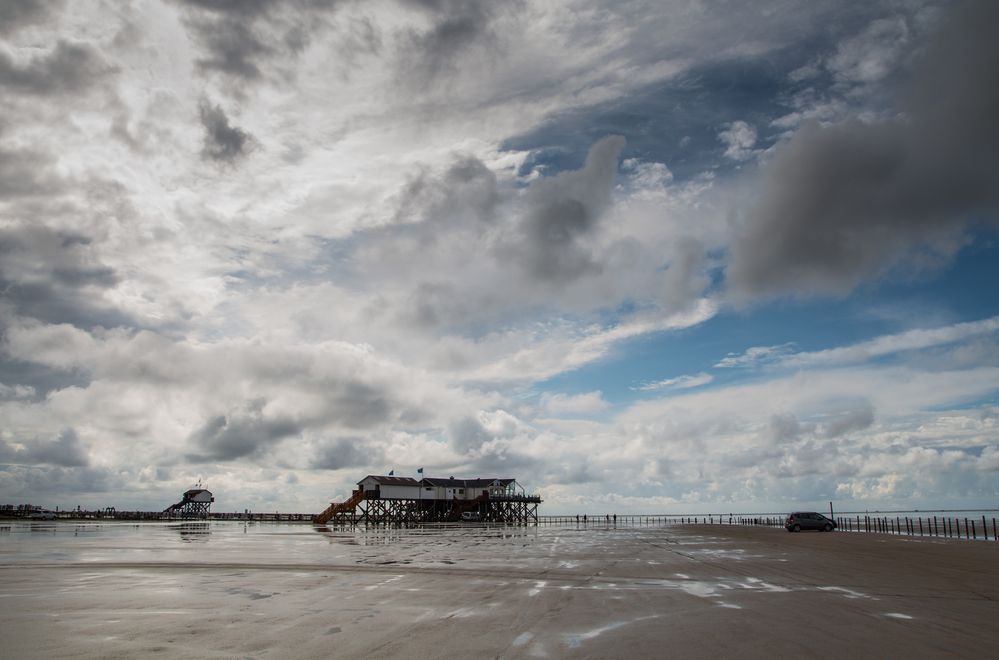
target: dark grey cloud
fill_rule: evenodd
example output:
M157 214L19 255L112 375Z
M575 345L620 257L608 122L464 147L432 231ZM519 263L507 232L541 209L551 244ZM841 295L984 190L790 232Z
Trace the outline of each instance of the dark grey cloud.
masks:
M513 248L531 276L539 280L551 283L564 283L601 270L601 266L586 245L585 240L597 230L600 216L609 203L616 174L619 155L624 146L624 139L618 136L609 136L592 145L582 170L562 172L555 176L536 181L528 192L526 210L520 226L520 240Z
M512 447L504 446L497 446L476 454L468 464L470 470L478 475L522 475L527 470L537 466L534 458Z
M129 317L104 302L101 293L117 285L119 278L115 271L101 262L89 238L80 234L53 230L41 225L22 224L0 229L0 303L17 315L55 324L64 323L87 329L97 326L108 328L133 324Z
M221 415L211 418L188 438L188 445L193 451L186 456L190 462L230 461L250 457L261 453L274 446L283 439L299 435L303 429L298 423L288 418L266 418L262 412L262 402L257 402L244 411L239 411L226 415Z
M5 0L0 3L0 34L7 34L28 25L44 22L52 16L62 10L64 4L63 0Z
M38 95L67 94L80 92L114 71L97 50L88 44L76 44L61 39L51 52L37 57L23 65L19 65L7 54L0 49L0 87L9 92Z
M204 146L202 152L202 159L225 163L233 163L248 154L256 143L252 135L240 128L231 125L228 117L220 105L213 105L204 99L199 106L200 119L205 130Z
M346 437L331 441L322 442L318 445L310 467L316 469L334 470L351 467L358 467L380 462L383 458L383 452L372 445L369 439L355 437Z
M495 437L474 417L464 417L453 422L450 426L448 431L451 447L459 453L463 454L478 450L484 444Z
M474 316L490 304L488 293L476 295L475 300L468 300L461 282L453 281L450 274L440 275L434 267L454 259L463 260L469 253L486 250L489 233L499 231L497 212L504 199L496 174L477 158L463 154L455 154L451 162L443 169L417 168L396 196L393 223L358 233L357 261L366 265L370 271L400 277L412 282L413 287L404 307L398 311L400 322L425 328L438 327Z
M127 485L120 471L104 467L21 466L0 466L0 491L7 497L20 497L22 502L39 503L39 498L47 497L61 503L61 498L71 495L86 498L96 493L119 492ZM71 502L67 508L74 508L77 502ZM51 503L47 506L54 508L57 504Z
M34 402L43 401L49 393L69 387L85 387L90 381L89 376L82 373L53 368L23 359L12 359L4 355L0 349L0 391L6 392L0 398L15 398ZM21 396L17 396L16 386L22 387Z
M562 461L560 465L555 467L545 474L544 481L548 483L570 485L591 483L600 481L600 477L592 472L590 463L585 460L578 460L577 462L571 463Z
M89 463L89 456L72 427L64 430L53 439L25 439L19 440L20 447L16 447L0 438L0 462L14 463L28 465L48 465L68 467L86 467Z
M477 158L465 155L456 155L451 165L442 173L438 175L423 170L411 177L399 198L396 220L424 224L412 224L412 231L420 232L419 240L426 242L434 240L441 225L449 225L463 227L474 227L479 223L487 223L493 219L500 198L496 175Z
M256 82L265 78L272 63L285 57L297 55L307 46L314 30L323 23L324 16L336 9L337 3L332 0L301 0L278 3L261 0L249 0L245 2L222 0L177 0L184 11L184 23L204 54L195 61L201 72L218 74L240 85Z
M392 399L385 390L362 382L351 381L343 384L330 394L331 420L350 428L371 428L392 420L394 416L395 406Z
M829 419L820 425L819 432L823 437L832 438L838 437L848 433L865 429L871 426L875 419L875 410L871 404L866 402L857 407L832 414Z
M733 243L727 277L728 287L739 296L784 294L843 294L868 278L878 276L905 262L913 267L948 259L961 245L961 234L973 221L997 221L999 214L999 93L999 45L993 30L999 19L999 4L986 1L959 3L912 70L909 81L897 94L900 115L892 121L872 122L851 121L828 126L805 124L764 170L760 201L749 209Z
M797 440L803 431L802 426L796 416L788 413L789 414L778 414L772 415L768 425L766 435L771 444L778 445Z
M64 190L64 182L55 172L55 159L44 152L22 148L5 148L0 145L0 199L6 200L42 196L50 196Z
M320 428L332 424L351 429L370 429L392 422L399 416L390 396L382 389L357 381L335 382L295 381L295 374L287 375L286 386L297 385L311 389L322 389L325 395L325 405L322 414L300 418L282 416L270 417L264 410L266 400L249 401L243 408L210 418L187 438L187 461L194 462L229 461L240 459L260 457L286 439L300 436L310 428ZM293 371L292 365L279 365L285 371Z
M490 304L489 297L484 295L475 300L469 300L464 296L464 292L450 283L440 283L422 282L413 289L408 304L402 313L402 321L424 328L442 328L465 319L475 318L477 314L481 314L481 307Z
M403 0L402 4L418 8L427 14L430 19L430 26L424 30L409 29L400 38L404 77L412 86L420 86L436 80L446 80L446 76L457 69L471 48L494 47L499 44L493 28L494 19L503 9L518 6L520 2L478 2L474 0Z
M468 461L467 466L478 474L498 475L507 473L518 468L526 468L534 465L535 460L518 450L515 438L509 435L515 430L507 428L499 436L483 426L479 420L473 417L463 417L455 420L448 426L448 435L451 447Z

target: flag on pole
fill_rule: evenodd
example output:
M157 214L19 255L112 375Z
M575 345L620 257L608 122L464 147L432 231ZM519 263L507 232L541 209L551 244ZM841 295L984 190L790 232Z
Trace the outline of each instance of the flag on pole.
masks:
M423 467L419 467L421 468L418 468L417 472L422 475L424 471Z
M390 470L388 476L393 476L394 474L394 469L392 470Z

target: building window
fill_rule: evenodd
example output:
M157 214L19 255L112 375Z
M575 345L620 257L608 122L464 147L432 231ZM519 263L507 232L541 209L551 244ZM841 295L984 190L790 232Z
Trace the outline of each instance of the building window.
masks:
M459 489L458 492L460 494L464 494L464 489Z

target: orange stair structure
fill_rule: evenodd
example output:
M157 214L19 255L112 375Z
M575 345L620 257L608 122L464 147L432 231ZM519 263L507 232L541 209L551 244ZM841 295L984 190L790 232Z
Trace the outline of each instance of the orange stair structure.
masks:
M313 518L314 523L320 525L325 525L336 516L350 513L352 514L359 503L365 499L365 495L363 490L358 489L354 491L349 499L340 503L333 503L325 510Z

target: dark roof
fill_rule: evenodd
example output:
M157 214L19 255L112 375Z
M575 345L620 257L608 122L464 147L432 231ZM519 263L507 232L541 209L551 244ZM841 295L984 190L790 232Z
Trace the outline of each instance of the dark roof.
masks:
M515 481L513 478L486 478L464 479L427 477L423 479L423 484L438 487L480 488L486 488L495 484L504 487Z
M373 479L380 484L402 486L419 486L420 482L413 478L409 477L385 476L370 475L360 481L359 484L368 479Z

